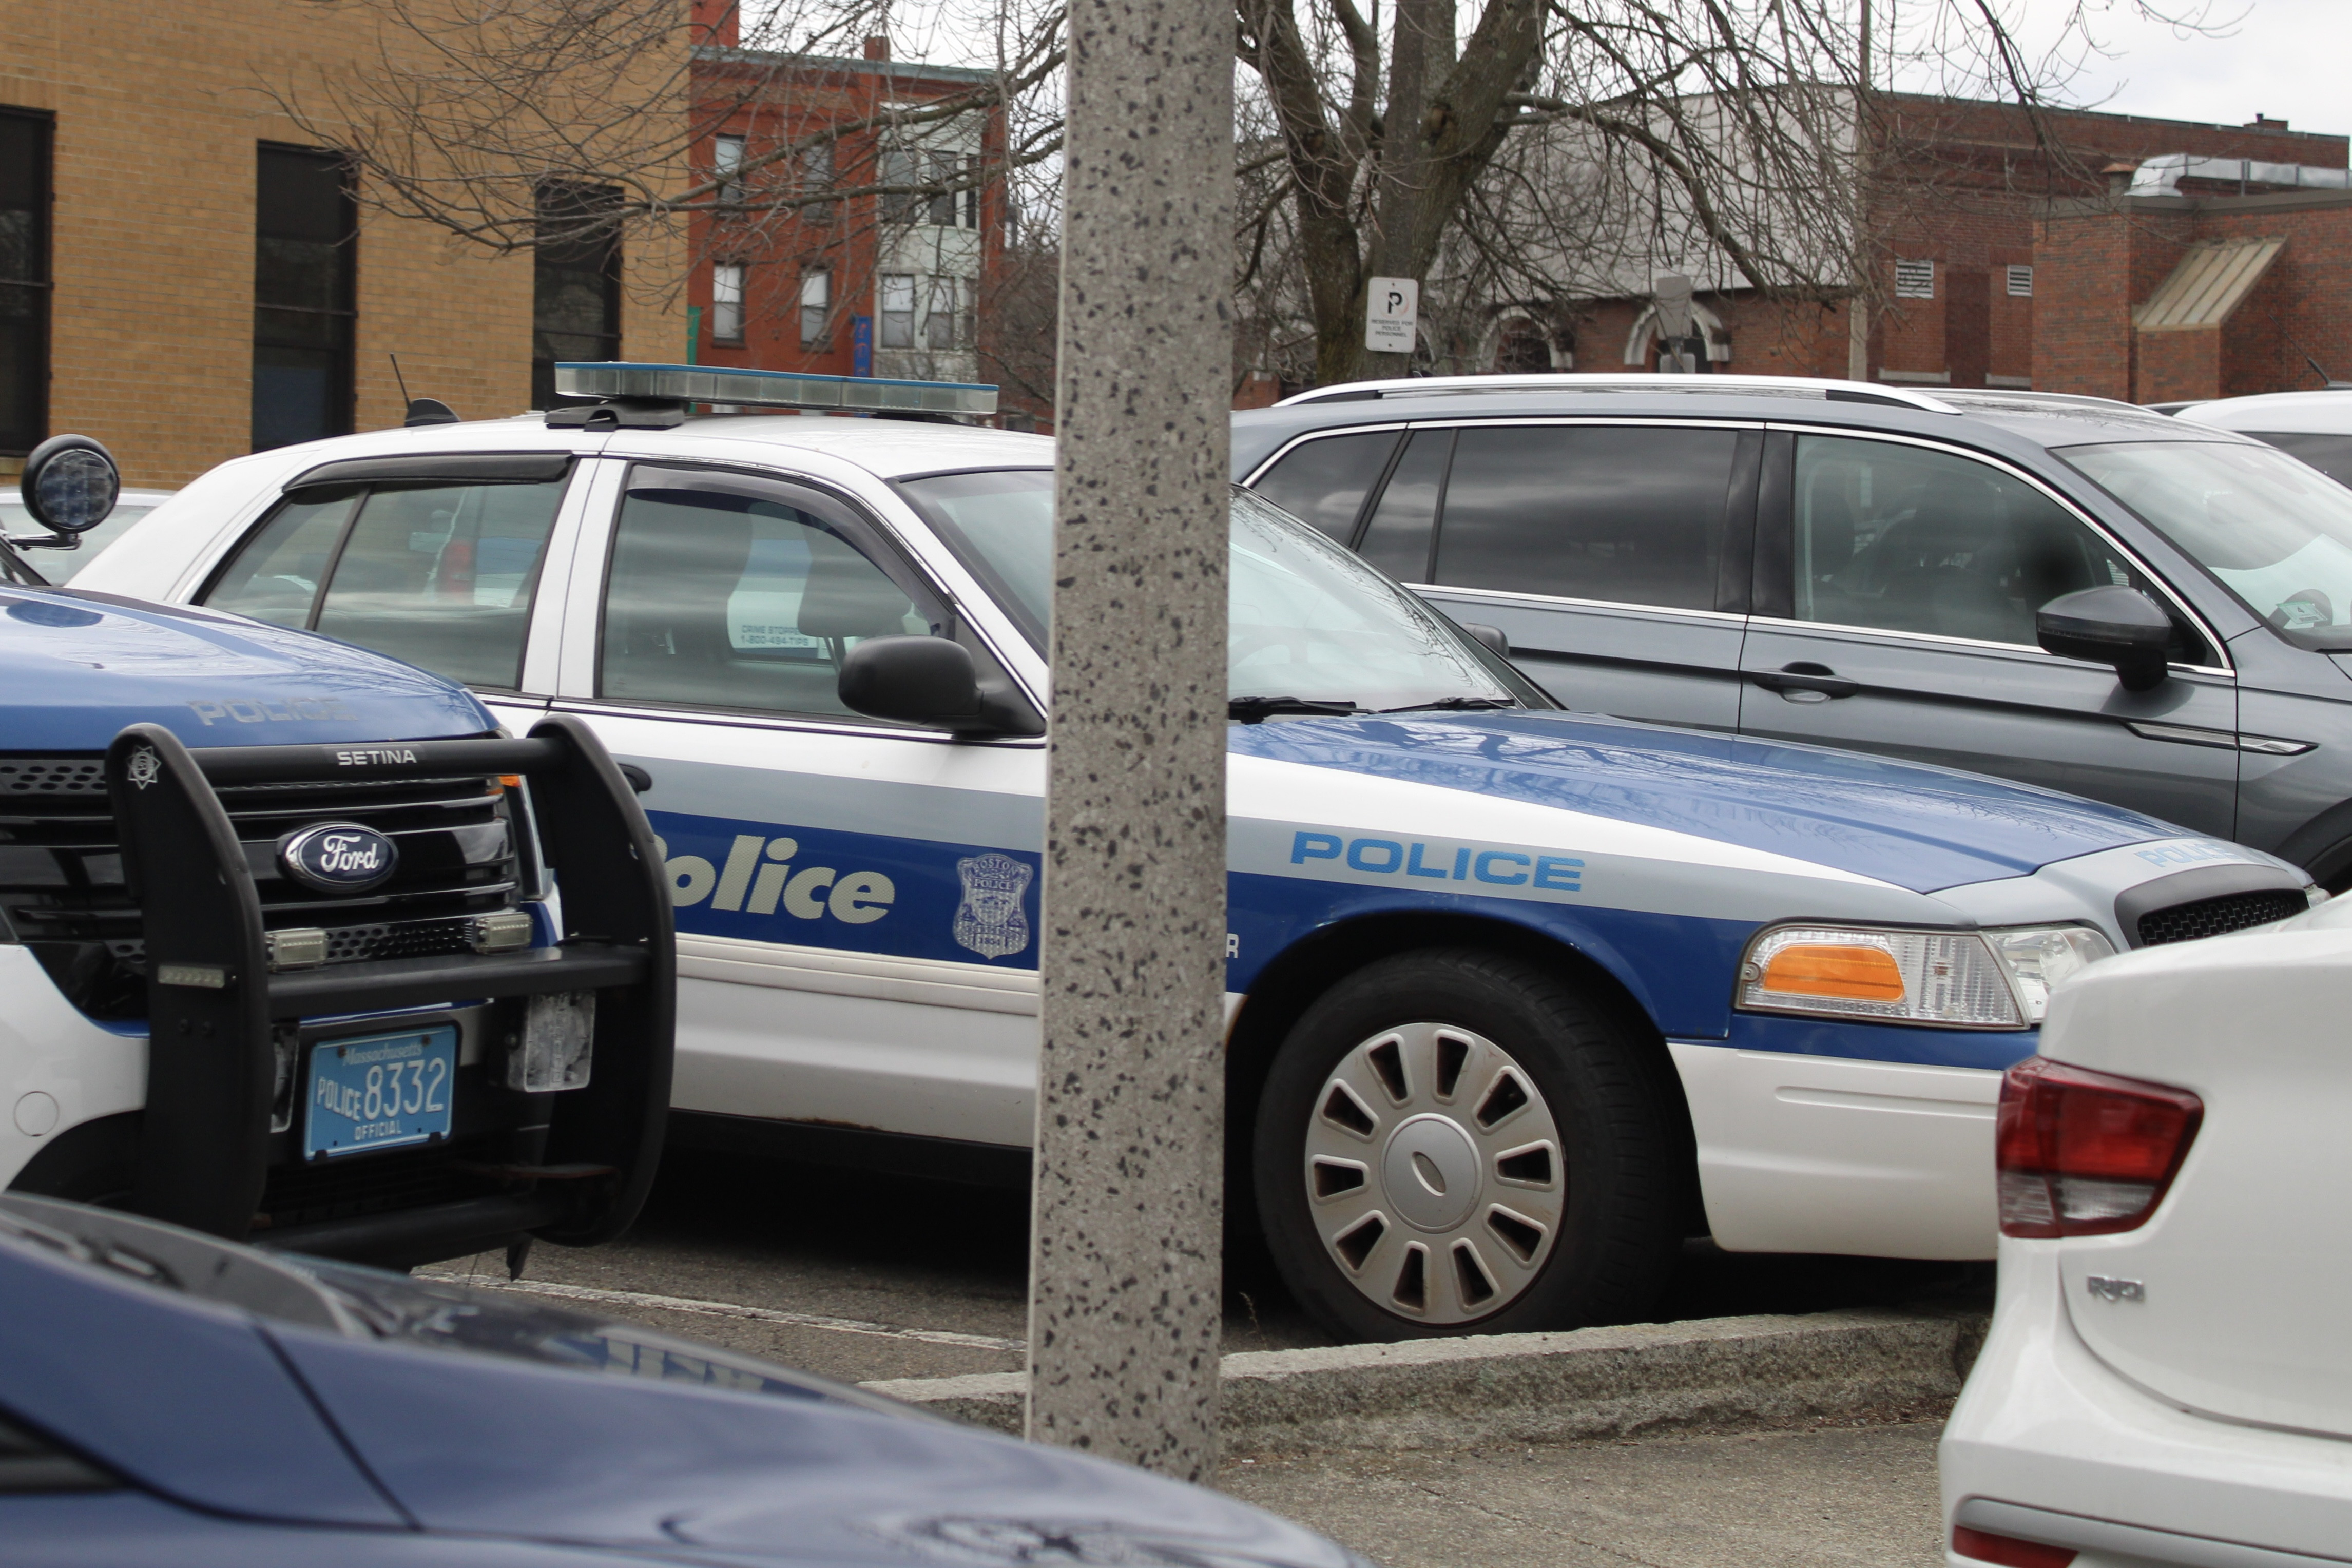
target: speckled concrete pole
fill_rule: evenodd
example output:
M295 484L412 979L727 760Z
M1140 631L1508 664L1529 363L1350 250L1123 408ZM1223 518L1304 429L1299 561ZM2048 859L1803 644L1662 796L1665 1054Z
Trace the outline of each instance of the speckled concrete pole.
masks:
M1208 1479L1215 1460L1222 1185L1227 500L1231 361L1232 12L1226 0L1073 0L1070 17L1058 402L1053 711L1044 887L1043 990L1031 1306L1029 1436L1192 1479Z

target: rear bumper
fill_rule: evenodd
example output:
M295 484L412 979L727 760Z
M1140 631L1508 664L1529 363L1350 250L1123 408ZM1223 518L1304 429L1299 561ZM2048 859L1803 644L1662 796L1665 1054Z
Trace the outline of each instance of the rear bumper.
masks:
M562 1218L570 1205L562 1195L544 1193L486 1197L278 1229L253 1237L253 1244L268 1249L362 1261L396 1270L505 1247L517 1239Z
M2055 1244L2004 1239L2000 1244L2000 1291L1990 1335L1946 1429L1939 1454L1946 1542L1955 1523L2077 1549L2083 1568L2129 1559L2209 1568L2282 1568L2305 1561L2341 1563L2352 1540L2352 1442L2249 1427L2199 1416L2149 1395L2101 1363L2075 1333L2064 1311ZM1967 1568L1977 1560L1950 1554L1954 1568Z

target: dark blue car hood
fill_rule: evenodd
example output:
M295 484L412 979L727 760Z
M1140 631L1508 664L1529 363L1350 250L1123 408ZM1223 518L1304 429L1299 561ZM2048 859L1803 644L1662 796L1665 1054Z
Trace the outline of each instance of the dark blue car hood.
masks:
M2151 839L2183 836L2184 831L2137 813L2043 789L1943 768L1823 748L1671 729L1583 714L1514 711L1272 721L1232 727L1233 753L1399 779L1612 819L1768 852L1873 877L1920 893L2031 873L2053 862Z
M464 688L398 661L322 637L205 611L157 605L104 595L0 587L0 751L101 751L128 724L162 724L191 747L415 739L477 735L492 729L496 723Z

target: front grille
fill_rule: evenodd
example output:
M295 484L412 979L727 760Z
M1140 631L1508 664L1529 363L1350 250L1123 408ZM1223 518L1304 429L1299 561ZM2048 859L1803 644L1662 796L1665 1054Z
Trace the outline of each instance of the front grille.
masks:
M2309 897L2300 890L2275 889L2221 895L2147 912L2138 917L2137 931L2141 946L2153 946L2224 934L2281 920L2307 910Z
M329 963L446 955L467 951L474 915L515 906L520 872L509 799L495 779L459 778L236 786L217 790L253 873L267 929L320 927L329 931ZM102 1016L141 1017L143 952L137 911L129 899L100 760L94 757L0 757L0 932L34 946L49 974L84 1009ZM276 844L297 828L331 821L359 822L389 835L400 848L399 868L388 883L362 895L317 893L282 876Z
M259 1210L269 1218L269 1228L256 1230L257 1239L267 1239L268 1230L449 1203L494 1195L505 1189L500 1180L462 1169L463 1155L456 1147L444 1146L317 1162L278 1165L269 1169Z

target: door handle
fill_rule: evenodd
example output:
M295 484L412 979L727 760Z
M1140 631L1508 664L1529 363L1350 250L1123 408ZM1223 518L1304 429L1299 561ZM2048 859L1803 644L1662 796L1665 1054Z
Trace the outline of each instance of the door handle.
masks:
M1751 673L1751 677L1759 686L1780 693L1800 692L1818 693L1830 697L1844 697L1861 691L1860 682L1837 676L1825 666L1818 664L1801 662L1784 666L1780 671Z

